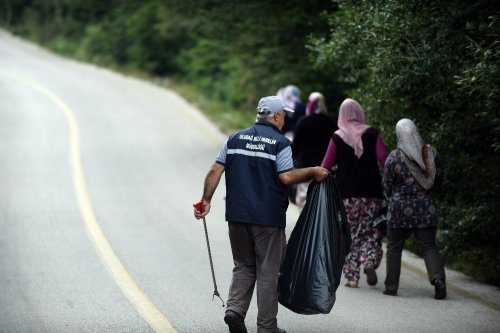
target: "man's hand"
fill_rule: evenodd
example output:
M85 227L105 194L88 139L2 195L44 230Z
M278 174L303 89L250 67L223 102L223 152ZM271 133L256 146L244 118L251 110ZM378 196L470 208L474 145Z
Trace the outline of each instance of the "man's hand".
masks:
M296 184L301 182L305 182L311 180L311 178L318 182L325 180L329 173L327 169L318 166L316 167L310 167L293 169L289 171L279 174L279 178L281 182L285 185Z
M204 186L202 198L198 203L193 204L194 210L194 214L195 218L199 219L205 217L209 213L210 209L210 202L215 191L219 183L221 177L224 172L225 168L224 166L218 163L213 163L207 174L204 182Z
M318 166L313 168L313 179L317 182L321 182L325 180L328 176L329 172L327 169Z
M196 219L199 219L204 217L209 213L210 209L210 203L207 201L202 199L198 202L194 204L193 203L194 211L194 215Z

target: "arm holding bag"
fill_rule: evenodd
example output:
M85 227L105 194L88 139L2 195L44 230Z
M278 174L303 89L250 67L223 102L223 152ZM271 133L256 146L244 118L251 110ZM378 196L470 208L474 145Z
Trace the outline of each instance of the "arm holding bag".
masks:
M335 293L339 285L345 258L350 249L351 241L345 209L333 174L330 174L326 180L320 183L312 182L309 187L306 204L300 215L296 225L291 234L287 247L286 255L279 281L279 302L292 311L301 314L326 314L330 312L335 302Z

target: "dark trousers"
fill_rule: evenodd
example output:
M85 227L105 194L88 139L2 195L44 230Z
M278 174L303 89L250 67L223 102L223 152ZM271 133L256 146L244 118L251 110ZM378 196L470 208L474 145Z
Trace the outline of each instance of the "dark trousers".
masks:
M444 266L436 246L435 238L436 234L436 228L416 228L412 229L404 228L398 228L394 229L388 229L387 236L388 240L386 258L387 260L385 286L385 290L397 292L399 286L399 282L401 269L401 257L405 241L414 233L418 241L426 267L429 281L432 285L438 279L445 280L445 273Z
M279 273L286 251L286 237L284 228L268 227L251 224L229 222L229 235L234 263L233 274L227 304L227 310L231 310L245 317L251 301L255 285L257 283L257 302L258 310L257 323L258 333L264 333L273 332L277 327L278 299L277 288Z

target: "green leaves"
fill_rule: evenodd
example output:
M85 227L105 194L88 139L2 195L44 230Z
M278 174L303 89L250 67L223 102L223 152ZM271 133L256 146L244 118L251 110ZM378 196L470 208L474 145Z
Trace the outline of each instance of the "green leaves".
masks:
M321 91L325 96L328 108L333 114L346 96L359 100L366 110L369 123L379 129L388 147L395 147L394 125L401 118L411 118L416 122L425 140L437 147L445 164L446 179L439 198L442 226L443 242L457 244L443 247L449 260L470 258L469 253L489 253L489 260L498 262L500 254L495 246L498 236L499 196L500 106L500 27L497 1L423 0L394 1L390 0L306 0L247 1L203 0L136 0L118 1L86 0L34 1L10 0L2 19L16 31L67 54L72 52L81 59L162 77L167 76L197 88L210 115L227 129L245 126L253 117L256 102L260 96L274 94L278 88L292 83L300 87L304 101L311 91ZM479 245L466 242L467 237L479 238ZM486 272L482 277L488 280L496 278ZM482 232L472 226L491 231Z
M337 1L340 11L330 15L331 34L328 38L312 39L308 45L315 55L313 59L315 67L340 71L340 81L357 84L348 93L358 99L366 108L369 121L381 129L385 141L394 148L395 142L393 128L397 120L404 117L414 119L425 139L437 147L444 159L446 179L440 198L443 242L453 244L445 246L445 253L451 261L464 257L473 252L488 253L490 260L498 264L500 256L497 246L499 209L495 198L499 198L499 127L498 110L500 94L498 11L493 2L485 0L467 4L457 0L439 1L415 1L406 2L384 1ZM471 275L479 274L485 280L498 282L498 268L494 275L467 271ZM474 244L467 240L474 237Z

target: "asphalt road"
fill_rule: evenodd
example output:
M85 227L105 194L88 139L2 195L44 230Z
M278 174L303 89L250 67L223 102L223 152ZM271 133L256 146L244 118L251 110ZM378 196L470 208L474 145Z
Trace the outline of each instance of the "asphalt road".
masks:
M150 83L59 57L0 31L0 332L164 332L171 333L226 332L221 301L212 299L213 286L202 224L193 218L191 204L200 198L203 179L225 137L196 109L174 93ZM449 297L443 301L433 300L433 288L429 285L420 259L406 252L399 297L382 296L383 285L368 287L363 279L359 289L338 288L336 305L329 315L302 316L280 307L278 321L289 333L352 332L500 332L500 302L498 289L480 284L448 269ZM212 211L206 216L218 288L225 301L229 285L232 265L224 213L224 185L222 181L214 197ZM249 332L256 332L256 307L254 301L247 317ZM289 233L298 214L292 206L288 213ZM383 282L385 268L384 263L377 272Z

